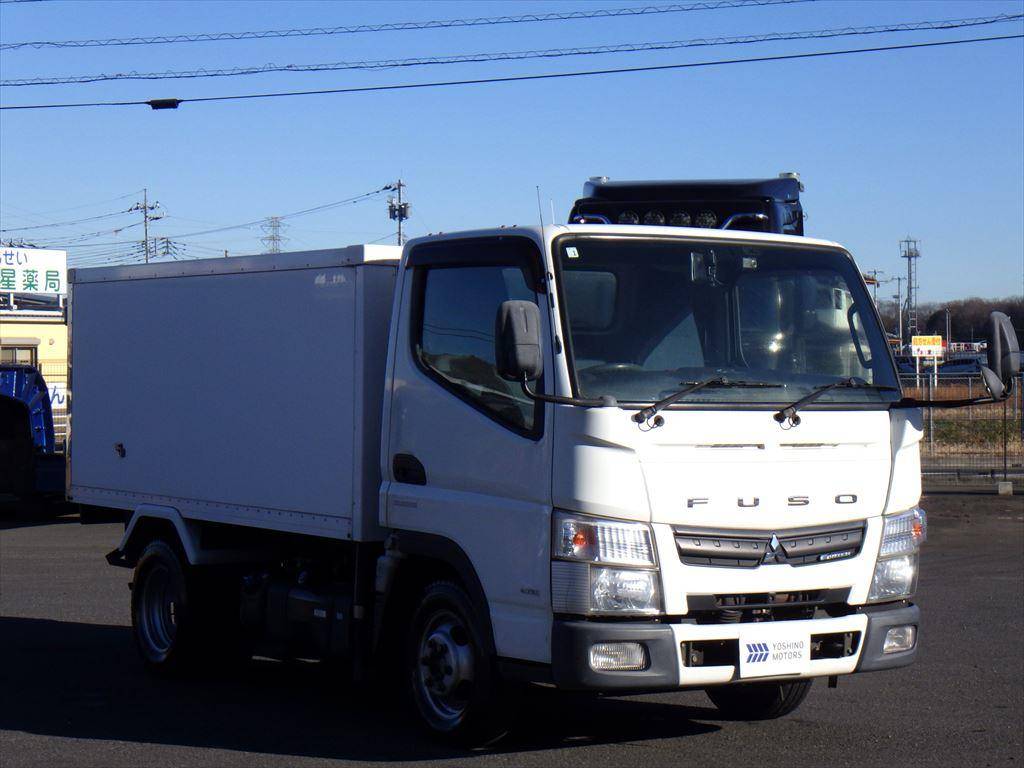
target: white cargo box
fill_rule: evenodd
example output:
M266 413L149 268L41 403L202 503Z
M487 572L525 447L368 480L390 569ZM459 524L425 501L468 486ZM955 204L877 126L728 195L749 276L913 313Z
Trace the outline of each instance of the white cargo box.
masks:
M127 509L150 503L175 509L185 518L360 540L378 539L379 450L381 409L393 289L400 250L393 246L356 246L340 249L118 267L72 270L69 279L71 437L66 492L75 502Z

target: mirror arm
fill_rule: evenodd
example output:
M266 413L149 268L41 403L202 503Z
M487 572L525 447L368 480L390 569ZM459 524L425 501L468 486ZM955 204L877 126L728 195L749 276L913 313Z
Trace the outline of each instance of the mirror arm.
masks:
M535 392L530 390L525 375L520 383L525 394L531 399L537 401L558 404L572 405L582 407L618 407L617 401L614 397L606 396L595 399L585 399L570 397L566 397Z

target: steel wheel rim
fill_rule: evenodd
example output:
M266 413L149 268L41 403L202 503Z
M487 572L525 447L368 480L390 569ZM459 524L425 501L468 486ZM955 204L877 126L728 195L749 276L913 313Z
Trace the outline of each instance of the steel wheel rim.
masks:
M139 601L138 618L141 635L151 654L155 657L165 656L172 648L177 631L177 623L180 597L169 569L163 565L155 565L148 574L142 586L142 593Z
M443 726L449 728L456 726L463 718L469 705L472 689L475 656L470 634L463 620L452 611L440 610L435 613L426 624L420 637L415 675L415 681L422 701L428 709L433 719Z

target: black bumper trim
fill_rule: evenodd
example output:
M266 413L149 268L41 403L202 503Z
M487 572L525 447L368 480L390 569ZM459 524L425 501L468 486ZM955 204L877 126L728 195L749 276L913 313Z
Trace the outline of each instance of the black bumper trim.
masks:
M902 603L890 608L883 606L872 606L870 612L865 611L868 621L861 653L855 672L866 672L890 669L909 665L915 660L920 642L920 610L917 605L910 603ZM915 644L911 650L890 654L883 654L882 649L888 628L902 625L914 625L917 629Z
M670 626L661 624L646 624L556 620L552 628L552 677L556 686L567 689L640 690L677 688L679 684L679 651ZM590 669L590 646L602 642L639 642L645 646L649 661L648 669L641 671L606 672Z

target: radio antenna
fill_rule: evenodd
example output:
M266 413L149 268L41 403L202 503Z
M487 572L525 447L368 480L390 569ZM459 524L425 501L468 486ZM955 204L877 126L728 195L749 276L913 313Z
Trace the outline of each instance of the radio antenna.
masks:
M537 201L539 218L542 231L544 227L544 222L539 185L535 186Z

